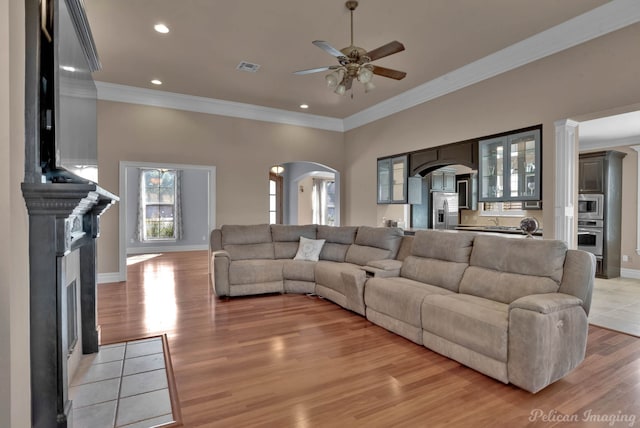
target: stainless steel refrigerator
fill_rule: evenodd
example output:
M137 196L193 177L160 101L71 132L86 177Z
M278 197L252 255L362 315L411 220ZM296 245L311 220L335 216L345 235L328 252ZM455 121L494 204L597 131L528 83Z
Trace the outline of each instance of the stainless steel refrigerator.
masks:
M432 225L433 229L454 229L458 224L458 193L438 192L432 192Z

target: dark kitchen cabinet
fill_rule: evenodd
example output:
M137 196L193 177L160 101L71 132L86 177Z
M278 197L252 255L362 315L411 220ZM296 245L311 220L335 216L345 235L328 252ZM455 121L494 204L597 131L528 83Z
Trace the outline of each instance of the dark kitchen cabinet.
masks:
M479 141L479 200L483 202L531 201L538 201L542 199L541 188L541 141L539 128L533 130L511 134Z
M377 185L378 189L377 196L377 204L407 203L407 155L402 155L388 158L378 159L377 166Z
M459 209L477 210L477 203L478 199L477 194L477 173L475 173L456 175L456 190L458 194L458 205Z
M579 193L596 193L600 194L604 193L605 157L600 153L596 153L593 157L591 154L581 155L579 161L579 174L578 183Z
M614 278L620 276L621 263L622 181L622 164L625 153L617 151L603 151L579 154L579 166L578 183L579 193L594 193L603 194L602 227L602 246L601 255L596 254L596 276L604 278Z
M456 177L455 170L451 170L442 168L442 169L436 170L431 173L431 190L435 191L450 192L456 192Z

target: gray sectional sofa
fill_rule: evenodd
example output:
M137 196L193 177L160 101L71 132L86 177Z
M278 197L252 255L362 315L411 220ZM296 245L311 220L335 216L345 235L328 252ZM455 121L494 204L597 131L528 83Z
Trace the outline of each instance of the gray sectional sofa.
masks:
M371 322L496 379L535 393L568 373L584 359L588 327L587 322L595 273L595 259L590 253L568 249L564 242L552 240L515 239L478 233L425 230L406 237L398 228L262 225L224 226L211 232L211 282L216 296L227 297L269 293L315 293L367 318ZM317 261L295 260L301 238L325 240Z

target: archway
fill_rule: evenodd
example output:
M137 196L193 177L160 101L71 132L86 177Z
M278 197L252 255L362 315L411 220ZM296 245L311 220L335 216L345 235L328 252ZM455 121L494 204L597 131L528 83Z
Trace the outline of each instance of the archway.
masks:
M325 165L313 162L303 161L297 161L278 164L282 181L282 224L307 224L312 223L340 225L341 195L341 177L338 171ZM303 213L299 211L307 207L308 211Z

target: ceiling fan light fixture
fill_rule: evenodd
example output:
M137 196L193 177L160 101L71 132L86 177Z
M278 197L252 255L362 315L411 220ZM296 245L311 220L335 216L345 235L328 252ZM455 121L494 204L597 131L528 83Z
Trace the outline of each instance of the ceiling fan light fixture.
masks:
M375 89L375 86L372 81L369 81L364 84L365 93L367 93Z
M340 75L336 72L333 72L325 76L325 79L328 87L332 89L337 87L338 83L340 79Z
M358 81L364 84L371 82L371 81L373 77L373 72L367 67L361 67L358 73Z
M328 88L333 89L336 94L343 95L352 88L352 84L354 79L364 85L365 92L369 92L376 87L372 82L374 74L397 80L401 80L406 76L405 72L372 65L371 62L397 53L405 50L404 45L396 40L369 51L355 45L353 34L353 13L358 5L358 1L346 1L345 6L350 12L350 27L351 43L348 47L338 50L325 41L321 40L315 40L311 43L337 59L340 65L318 67L293 72L297 75L303 75L331 70L335 70L324 76Z

